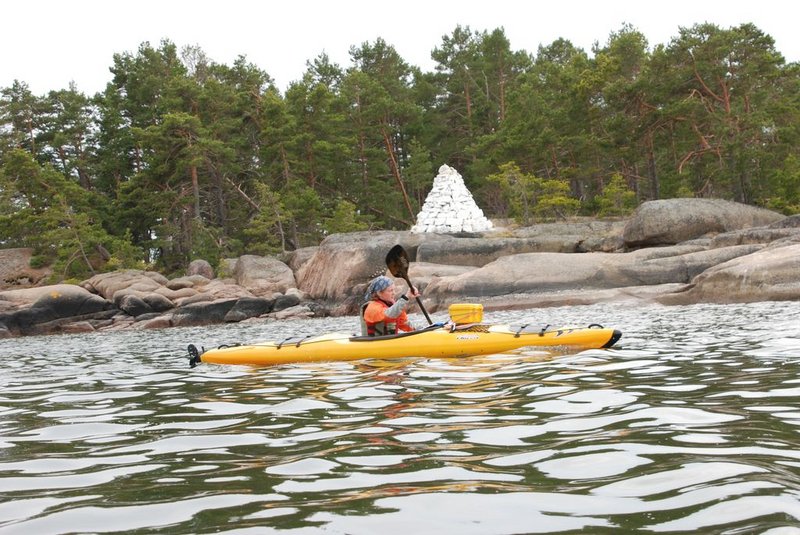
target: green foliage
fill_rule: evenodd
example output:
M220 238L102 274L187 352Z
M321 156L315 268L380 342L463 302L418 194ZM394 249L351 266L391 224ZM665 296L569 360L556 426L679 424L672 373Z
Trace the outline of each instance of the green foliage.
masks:
M192 237L189 255L189 259L202 259L208 261L211 266L216 270L219 260L225 252L222 245L222 237L220 229L209 226L203 223L200 219L195 218L191 220Z
M336 206L331 216L324 219L323 226L324 231L328 234L341 233L346 233L367 230L370 225L366 218L357 213L355 205L348 201L341 199L337 201Z
M314 189L299 181L292 181L284 187L281 193L281 197L291 234L291 238L294 248L298 248L319 243L323 236L323 230L320 223L323 210L323 205L320 196Z
M535 54L513 49L503 30L477 31L460 25L433 47L434 71L426 73L408 63L382 38L350 48L350 65L338 66L324 53L307 63L307 71L281 95L268 74L240 56L230 65L215 63L197 46L181 50L167 40L113 56L110 81L102 93L88 98L72 86L37 97L22 81L0 90L0 245L34 247L40 260L57 264L57 276L67 277L146 262L168 272L179 272L196 256L217 264L219 258L247 253L267 254L315 244L329 233L363 229L408 229L425 199L438 166L448 163L462 173L481 208L491 217L513 217L522 224L567 217L576 213L625 214L641 201L669 197L721 197L792 213L800 208L800 65L785 62L772 39L750 23L724 29L707 23L679 29L670 42L650 47L644 34L625 24L588 53L562 38L540 46Z
M606 217L611 216L622 216L630 214L636 208L636 193L629 188L621 174L614 174L611 178L610 182L606 185L601 194L596 197L595 200L599 208L598 215Z
M243 234L246 240L244 249L249 253L265 255L286 251L287 237L285 227L290 219L284 207L280 194L270 189L265 183L255 183L256 198L259 208L250 221Z
M64 278L71 276L80 277L107 269L107 261L114 253L122 266L132 266L141 259L141 251L130 243L129 236L115 237L108 234L96 218L94 195L66 179L49 165L42 166L35 162L29 153L21 150L14 150L9 153L0 171L0 187L5 197L0 217L0 243L34 248L37 265L51 264L55 275Z
M537 182L541 182L532 175L523 173L514 161L500 166L499 173L487 176L487 182L495 185L506 208L503 212L521 224L528 225L532 223L534 205L536 204L535 193Z
M576 215L580 208L580 200L570 197L570 188L568 184L559 180L537 180L535 186L539 191L536 199L535 212L542 220L563 220Z
M774 172L773 179L776 184L776 195L766 199L764 205L768 208L789 215L800 213L800 156L790 155L783 163L781 167Z
M415 139L409 143L408 150L409 152L408 163L405 169L406 182L409 188L410 194L415 200L417 207L422 205L436 175L431 159L430 152Z
M34 255L30 258L29 265L32 269L37 269L45 267L50 264L48 258L42 255Z
M531 225L534 221L534 215L542 220L563 219L576 214L580 207L580 202L576 199L570 197L569 185L563 181L541 179L529 174L523 173L514 161L500 166L500 173L488 176L486 181L495 184L508 207L508 215L512 217L519 223L523 225Z

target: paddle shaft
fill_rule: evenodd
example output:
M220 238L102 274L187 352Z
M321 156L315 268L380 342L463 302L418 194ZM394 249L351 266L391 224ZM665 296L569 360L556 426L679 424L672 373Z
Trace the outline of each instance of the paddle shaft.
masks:
M416 301L425 317L429 325L432 325L432 321L421 300L419 297L416 297ZM403 276L403 278L409 287L409 289L414 288L407 276Z

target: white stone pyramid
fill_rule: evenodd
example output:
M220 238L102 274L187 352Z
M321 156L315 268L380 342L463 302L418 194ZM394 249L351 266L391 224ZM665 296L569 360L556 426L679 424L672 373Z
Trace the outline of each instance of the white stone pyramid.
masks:
M410 231L416 233L442 233L479 232L491 229L493 225L484 215L482 210L478 207L459 173L455 169L443 164L434 180L432 189L426 198L421 211L417 216L417 221Z

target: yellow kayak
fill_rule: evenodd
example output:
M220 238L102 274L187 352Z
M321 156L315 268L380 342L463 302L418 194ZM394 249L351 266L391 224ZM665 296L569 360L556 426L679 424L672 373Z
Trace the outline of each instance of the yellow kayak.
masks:
M339 333L331 333L307 337L294 337L283 340L243 345L222 346L202 352L193 345L189 346L190 366L203 363L265 366L292 363L331 361L344 361L373 358L383 359L413 357L434 358L453 358L500 353L529 347L556 350L580 350L612 347L622 335L620 331L594 324L586 327L554 327L550 326L471 324L467 325L433 325L420 330L392 335L370 337Z

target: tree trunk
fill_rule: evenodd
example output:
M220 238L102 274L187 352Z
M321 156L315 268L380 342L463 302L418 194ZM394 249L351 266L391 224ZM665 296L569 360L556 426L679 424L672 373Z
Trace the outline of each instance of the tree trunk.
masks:
M464 84L464 90L466 105L466 111L469 133L470 139L472 136L472 104L470 91L469 86L469 81L467 80Z
M275 217L276 224L281 241L281 251L286 252L286 247L287 241L285 231L283 227L281 214L278 209L278 202L269 202L269 204ZM257 203L241 189L240 185L236 184L230 178L226 177L225 178L239 193L246 202L257 212L261 211L261 206Z
M368 179L368 165L366 153L366 146L363 131L359 129L358 139L359 159L361 167L362 183L362 187L363 191L368 191L369 186Z
M200 215L200 196L198 174L196 165L192 165L190 169L192 185L192 190L194 201L194 217L199 220L201 216Z
M506 82L504 74L501 73L499 84L499 121L501 125L505 119L505 111L506 107L505 98L505 84Z
M410 215L412 221L416 220L413 208L412 207L403 182L392 145L385 127L382 125L382 132L387 153L394 177L402 194L406 207Z
M737 159L733 153L728 157L729 165L729 171L732 177L732 184L734 199L737 202L745 204L747 203L747 198L745 190L745 174L742 168L738 168L736 163Z
M290 174L288 158L283 144L280 145L280 150L283 168L283 178L285 182L288 183L290 179Z
M227 210L226 197L223 182L223 178L217 169L210 165L209 166L209 171L214 178L214 195L215 199L214 206L216 218L215 224L220 227L225 229L226 234L229 232L226 224L227 220Z
M307 155L308 171L307 181L308 185L312 189L316 187L316 177L315 168L314 153L310 143L307 143L305 147L306 155Z
M647 153L648 175L651 190L652 200L658 200L660 197L660 182L658 177L658 173L655 156L653 137L652 131L647 134Z

